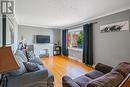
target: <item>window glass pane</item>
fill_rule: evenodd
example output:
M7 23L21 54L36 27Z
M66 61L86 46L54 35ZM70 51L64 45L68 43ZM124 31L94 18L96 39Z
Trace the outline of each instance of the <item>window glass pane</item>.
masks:
M67 38L68 40L68 47L71 48L71 47L76 48L82 48L83 46L83 31L81 30L77 30L79 31L74 31L68 32Z

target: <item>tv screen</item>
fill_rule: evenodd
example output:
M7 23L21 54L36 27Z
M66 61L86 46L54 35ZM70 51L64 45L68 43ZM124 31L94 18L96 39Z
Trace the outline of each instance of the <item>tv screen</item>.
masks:
M36 43L50 43L50 36L44 35L36 35Z

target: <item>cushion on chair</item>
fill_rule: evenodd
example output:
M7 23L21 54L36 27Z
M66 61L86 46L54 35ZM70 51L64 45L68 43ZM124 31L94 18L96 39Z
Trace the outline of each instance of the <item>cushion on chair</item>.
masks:
M87 83L92 80L92 79L84 75L81 76L73 80L81 87L86 87Z
M88 73L84 75L93 79L95 79L104 75L105 74L101 72L96 70L92 70L94 71L91 71Z
M125 78L130 72L130 63L124 62L121 63L116 67L113 69L111 70L114 71L120 72Z
M112 72L105 74L105 75L95 79L89 82L90 83L86 86L89 87L117 87L121 82L124 78L120 73L116 71L112 71Z

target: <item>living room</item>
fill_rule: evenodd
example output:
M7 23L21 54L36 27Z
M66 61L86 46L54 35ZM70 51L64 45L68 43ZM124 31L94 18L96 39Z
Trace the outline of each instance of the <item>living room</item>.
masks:
M111 0L107 1L101 0L76 0L78 1L70 0L65 1L63 0L58 0L54 1L48 0L31 1L19 0L1 0L0 27L0 75L1 73L0 87L130 87L130 24L130 0L117 0L113 1Z

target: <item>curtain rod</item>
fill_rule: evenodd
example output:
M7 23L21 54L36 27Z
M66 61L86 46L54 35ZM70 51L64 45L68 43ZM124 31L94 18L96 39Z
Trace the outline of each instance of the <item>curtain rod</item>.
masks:
M99 22L91 22L89 23L85 22L77 25L73 25L69 27L66 27L67 30L68 28L68 30L80 27L84 26L83 25L92 23L93 24L97 24Z

